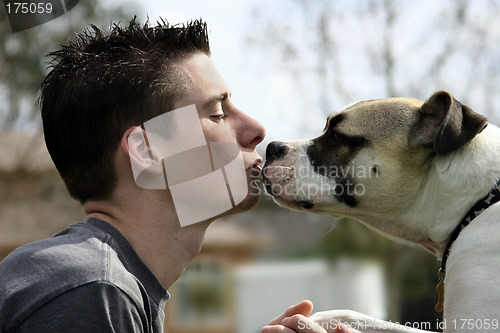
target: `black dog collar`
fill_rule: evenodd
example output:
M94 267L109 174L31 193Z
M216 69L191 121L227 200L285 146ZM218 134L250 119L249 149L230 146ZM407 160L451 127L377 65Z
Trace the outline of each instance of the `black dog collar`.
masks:
M478 216L489 207L494 204L500 201L500 180L492 190L475 204L467 213L453 232L447 245L443 255L441 269L441 274L443 279L446 271L446 263L449 253L452 244L458 237L461 231L472 222L472 220Z
M446 272L446 264L451 246L458 237L461 231L472 222L472 221L489 207L494 204L500 201L500 181L498 181L493 189L473 206L463 218L451 235L450 239L445 249L442 260L442 264L439 272L439 276L440 282L436 288L439 295L438 303L436 306L436 311L442 312L442 306L444 290L444 285L443 283Z

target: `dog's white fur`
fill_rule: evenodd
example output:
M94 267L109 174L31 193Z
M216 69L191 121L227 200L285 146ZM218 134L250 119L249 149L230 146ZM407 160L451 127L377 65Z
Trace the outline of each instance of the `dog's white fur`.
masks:
M468 210L491 189L500 178L500 128L488 123L488 126L463 147L450 153L435 156L430 167L424 175L419 175L420 183L408 182L407 196L411 201L404 201L404 209L394 211L390 206L386 213L370 210L342 208L336 203L331 203L335 208L330 210L320 197L316 198L319 203L311 212L322 213L338 217L345 216L356 219L392 237L421 245L441 259L451 233ZM444 332L490 332L499 331L500 327L494 328L494 323L500 324L500 202L485 211L463 230L451 248L446 267L444 310ZM328 323L338 320L341 322L362 324L352 326L353 332L399 332L404 333L424 331L374 319L346 309L315 313L311 318L324 328L329 327ZM294 149L277 163L269 164L269 171L273 182L272 171L275 166L291 170L299 164L304 165L310 163L305 156L305 150L310 143L309 139L287 143ZM368 165L371 155L359 153L353 161L353 165ZM287 195L276 197L276 202L291 208L298 209ZM285 185L293 176L290 170L290 175L274 180ZM293 179L297 183L312 181L307 175L301 179ZM384 201L374 196L370 200ZM400 189L396 196L403 196ZM369 180L364 184L371 187ZM320 181L316 174L316 182ZM322 195L328 198L328 193ZM400 184L403 188L407 184ZM491 329L484 329L489 325Z
M453 244L446 265L445 290L443 324L444 332L498 332L500 328L500 203L496 203L485 211L463 230L458 238ZM465 147L455 152L450 156L437 157L427 185L413 208L400 216L400 222L419 225L439 244L436 256L442 257L446 241L453 230L472 205L490 190L500 176L500 128L490 124ZM360 323L359 330L353 325L353 332L374 333L379 332L412 333L427 332L422 330L396 325L349 310L333 310L314 314L311 319L326 328L333 319L346 323ZM492 323L495 319L498 324L494 330ZM489 330L478 328L488 326L492 326ZM437 207L447 207L447 209L437 209Z
M466 146L452 153L442 156L436 156L424 187L410 207L398 215L390 217L397 220L402 224L393 227L398 229L402 226L411 232L411 236L401 234L401 230L385 230L391 235L417 243L425 247L440 259L451 233L468 210L486 193L491 190L500 177L500 128L490 124ZM371 226L379 230L384 230L384 218L380 220L373 219ZM495 220L499 222L499 230L496 236L500 243L500 214ZM422 233L422 238L427 241L418 242L418 233ZM482 216L474 220L475 225ZM489 211L495 210L492 206Z

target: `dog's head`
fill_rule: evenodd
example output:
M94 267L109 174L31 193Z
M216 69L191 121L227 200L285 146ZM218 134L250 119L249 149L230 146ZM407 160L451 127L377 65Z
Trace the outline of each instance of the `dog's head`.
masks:
M469 143L488 124L486 119L452 97L448 92L438 91L425 102L409 98L393 98L360 102L349 106L343 110L330 116L322 134L314 139L285 142L271 142L267 148L263 177L266 189L279 204L297 210L304 210L314 213L348 217L385 215L400 211L409 205L415 199L424 183L434 157L454 152Z

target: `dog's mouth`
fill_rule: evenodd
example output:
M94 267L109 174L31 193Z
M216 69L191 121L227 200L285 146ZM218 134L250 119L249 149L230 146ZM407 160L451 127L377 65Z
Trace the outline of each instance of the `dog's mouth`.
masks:
M307 210L315 208L314 207L314 202L311 200L301 200L297 201L294 201L295 204Z
M283 184L288 180L287 177L278 178L276 182L271 181L269 175L273 174L271 170L278 170L279 172L288 171L293 171L293 167L277 166L270 166L267 162L263 168L261 175L262 175L261 180L268 194L272 196L275 201L280 205L290 208L295 209L304 209L309 210L315 207L315 203L311 200L305 200L287 199L288 194L285 190L287 186Z
M295 200L289 201L279 196L274 196L273 198L277 204L294 210L312 210L315 206L314 202L311 200Z
M261 178L266 190L271 196L276 197L280 197L283 193L283 183L291 177L286 174L289 170L293 172L293 168L289 167L281 166L274 166L266 161L261 173Z
M277 195L273 192L273 190L271 180L267 177L268 167L269 166L267 162L266 162L261 172L261 180L263 184L265 189L266 189L267 193L274 197Z

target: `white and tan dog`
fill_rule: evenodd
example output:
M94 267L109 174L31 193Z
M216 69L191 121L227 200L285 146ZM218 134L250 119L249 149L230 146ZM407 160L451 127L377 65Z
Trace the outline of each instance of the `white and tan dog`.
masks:
M500 129L488 123L486 119L455 99L447 91L438 91L425 102L408 98L395 98L367 101L354 104L329 117L323 133L314 139L270 143L267 148L263 179L267 190L280 205L296 210L358 220L392 238L420 245L445 261L446 274L444 280L444 314L443 327L445 332L500 332L500 203L493 204L500 196ZM326 329L334 320L354 324L350 326L360 332L423 332L423 331L383 322L349 310L335 310L313 314L312 319ZM467 221L463 219L479 200L481 205Z

